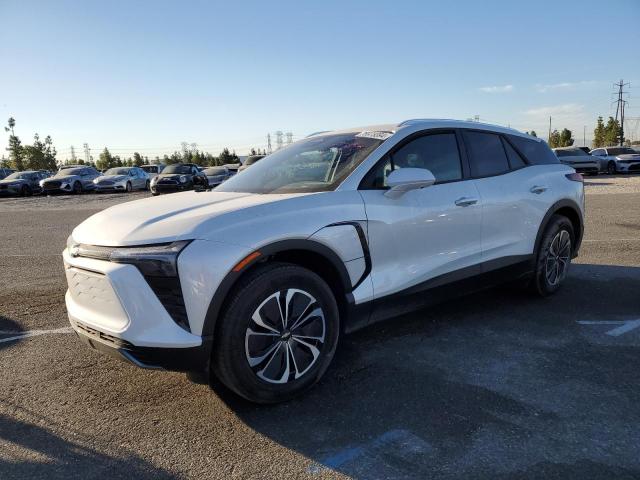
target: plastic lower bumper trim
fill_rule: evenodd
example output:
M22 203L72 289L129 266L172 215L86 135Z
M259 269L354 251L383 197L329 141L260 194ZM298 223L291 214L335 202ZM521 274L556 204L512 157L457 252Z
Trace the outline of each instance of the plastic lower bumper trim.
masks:
M148 369L161 369L182 372L208 372L212 340L204 337L202 345L197 347L181 348L139 347L116 337L112 337L89 327L78 323L73 323L74 329L79 338L86 346L115 358L131 363L138 367Z

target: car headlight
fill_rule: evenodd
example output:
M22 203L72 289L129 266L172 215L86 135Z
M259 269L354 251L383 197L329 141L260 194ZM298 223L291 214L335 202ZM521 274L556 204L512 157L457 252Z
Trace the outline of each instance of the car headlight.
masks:
M44 179L39 181L39 185L40 187L44 187L45 180Z
M186 183L188 180L186 176L182 175L179 179L181 183Z

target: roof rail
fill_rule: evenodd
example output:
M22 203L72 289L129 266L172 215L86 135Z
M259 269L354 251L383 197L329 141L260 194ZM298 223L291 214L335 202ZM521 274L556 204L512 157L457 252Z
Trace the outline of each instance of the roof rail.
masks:
M457 121L454 119L445 119L423 118L417 118L415 119L409 119L402 122L398 124L398 127L406 126L430 121Z

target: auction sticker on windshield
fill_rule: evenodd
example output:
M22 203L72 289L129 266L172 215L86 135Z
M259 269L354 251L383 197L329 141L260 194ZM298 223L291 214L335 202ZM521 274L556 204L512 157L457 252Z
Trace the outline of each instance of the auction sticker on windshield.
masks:
M387 139L394 134L392 133L394 132L384 131L364 131L354 136L359 137L383 140L383 141Z

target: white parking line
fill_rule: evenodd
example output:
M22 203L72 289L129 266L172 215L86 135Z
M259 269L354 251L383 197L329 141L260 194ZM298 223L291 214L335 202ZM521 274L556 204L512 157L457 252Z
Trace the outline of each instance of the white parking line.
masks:
M618 325L617 327L606 332L606 334L615 337L620 336L633 330L640 327L640 319L634 319L636 320L616 321L578 321L579 324L584 325Z
M9 334L7 335L16 334L14 336L6 338L0 339L0 343L4 343L18 340L29 337L48 334L63 334L72 333L73 329L70 327L62 327L62 328L47 330L34 330L22 332L14 331L0 331L0 334Z

